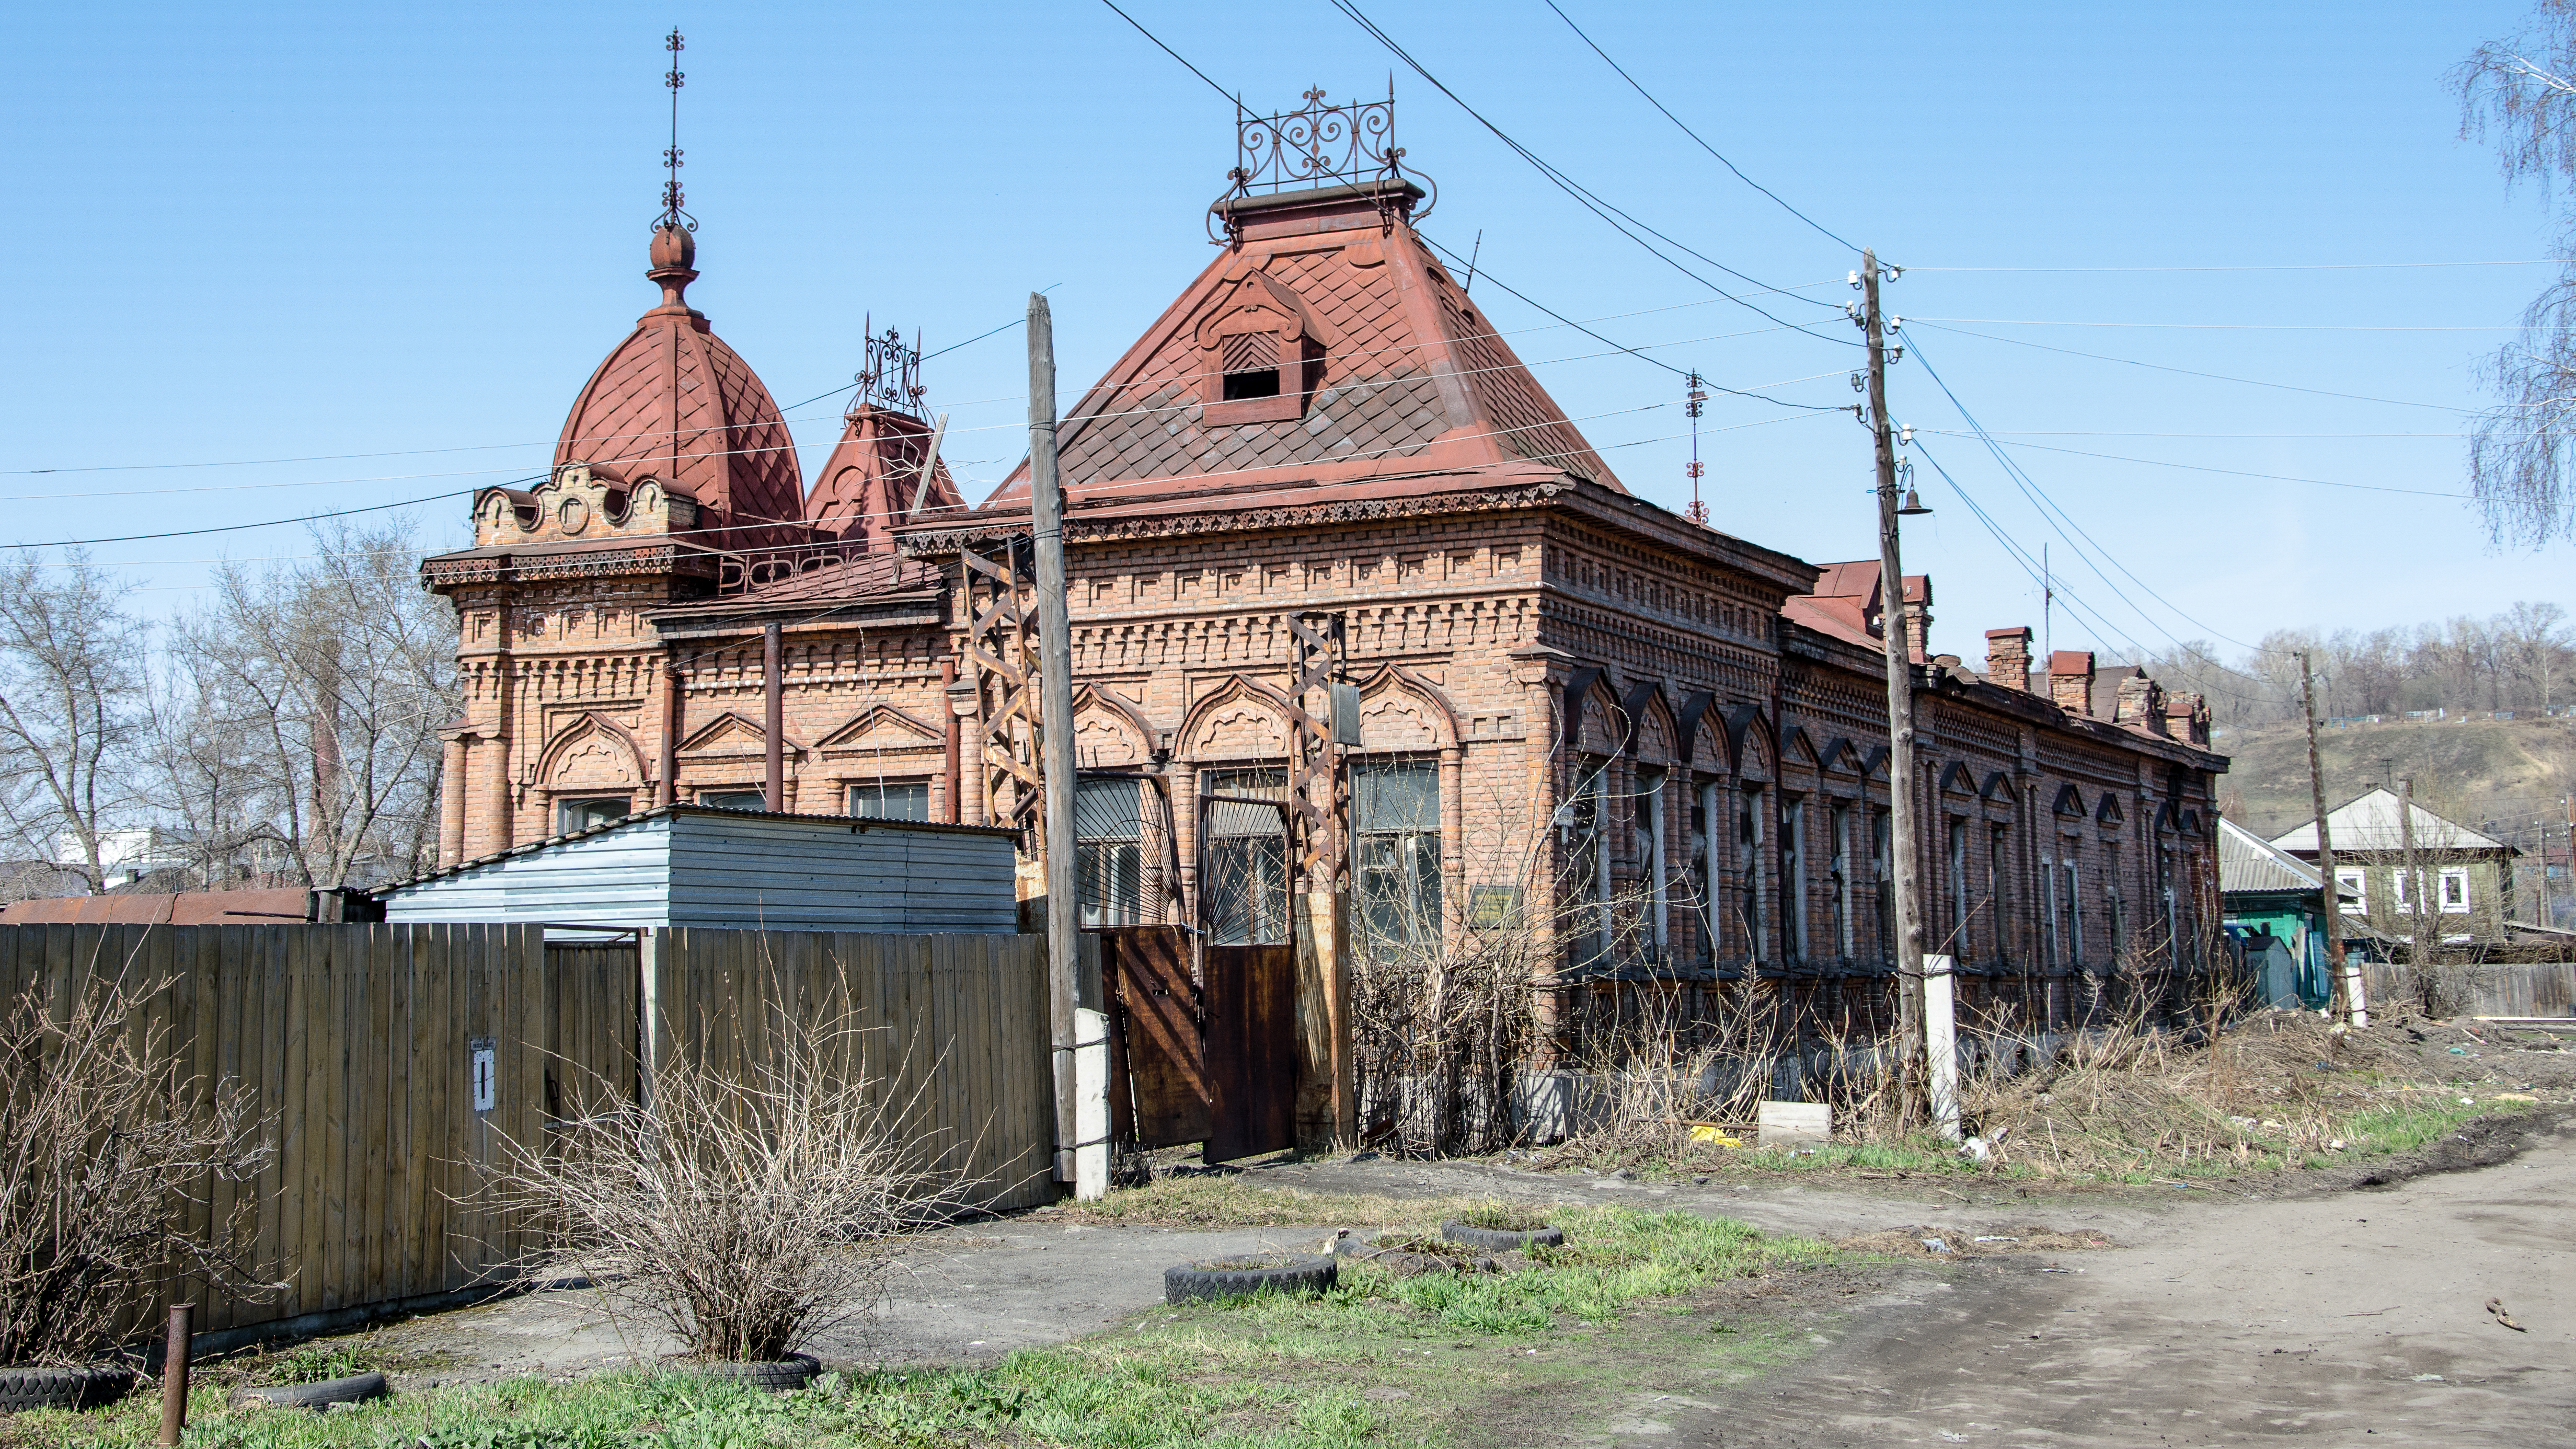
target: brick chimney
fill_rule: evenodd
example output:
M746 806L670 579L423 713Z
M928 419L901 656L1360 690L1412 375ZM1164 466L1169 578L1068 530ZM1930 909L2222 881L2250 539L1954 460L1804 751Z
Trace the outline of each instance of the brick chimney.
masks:
M2199 747L2207 747L2210 736L2210 716L2204 696L2196 693L2177 693L2166 697L2163 706L2167 735L2177 735L2187 743Z
M2091 716L2091 695L2095 671L2095 657L2091 651L2062 650L2053 652L2049 661L2050 691L2053 702L2069 712L2086 717Z
M1931 587L1928 575L1906 576L1903 580L1903 607L1912 661L1918 663L1926 662L1928 655L1928 631L1933 620L1930 612Z
M2134 668L2118 683L2114 722L2123 725L2135 724L2157 733L2163 733L2165 728L2163 690L2142 668Z
M1987 631L1987 682L2018 690L2028 691L2032 632L2026 625L2010 628Z

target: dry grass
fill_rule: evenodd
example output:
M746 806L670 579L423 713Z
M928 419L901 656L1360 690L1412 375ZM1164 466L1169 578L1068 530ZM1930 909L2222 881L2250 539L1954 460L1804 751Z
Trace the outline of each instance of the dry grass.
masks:
M39 990L0 1008L0 1364L79 1364L101 1358L146 1315L167 1276L194 1276L244 1298L261 1294L240 1251L252 1203L207 1230L191 1229L191 1193L216 1180L238 1183L253 1177L274 1153L253 1095L236 1083L183 1079L169 1063L160 1032L139 1025L138 1010L154 989L101 980L79 993L58 1019Z
M2248 1166L2260 1159L2301 1160L2349 1145L2361 1135L2354 1122L2407 1101L2416 1063L2376 1034L2331 1028L2310 1012L2273 1011L2253 1015L2212 1041L2188 1044L2128 1021L2069 1036L2055 1060L2016 1075L1978 1074L1961 1084L1965 1126L1991 1145L1997 1165L2021 1165L2046 1175L2113 1176L2160 1166L2182 1170L2218 1164Z
M949 1215L964 1184L923 1164L929 1150L903 1130L904 1112L855 1071L859 1027L847 1012L808 1022L781 1010L769 1026L774 1050L736 1076L718 1075L684 1053L655 1069L648 1104L613 1105L570 1121L548 1147L514 1147L503 1190L509 1204L537 1215L551 1247L521 1269L532 1283L588 1278L613 1322L638 1318L667 1332L705 1361L775 1361L816 1335L851 1324L876 1308L898 1236Z

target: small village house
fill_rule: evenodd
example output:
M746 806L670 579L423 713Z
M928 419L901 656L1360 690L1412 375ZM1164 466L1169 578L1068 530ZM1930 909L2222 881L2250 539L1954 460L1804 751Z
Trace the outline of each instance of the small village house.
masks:
M2428 938L2447 948L2470 947L2504 942L2514 906L2512 861L2521 853L2514 847L2440 815L2376 785L2326 814L2339 888L2363 900L2357 914L2368 928L2398 940L2412 940L2421 921ZM2313 867L2319 859L2317 823L2312 820L2274 839L2270 844ZM2410 824L2415 867L2411 881L2407 868Z

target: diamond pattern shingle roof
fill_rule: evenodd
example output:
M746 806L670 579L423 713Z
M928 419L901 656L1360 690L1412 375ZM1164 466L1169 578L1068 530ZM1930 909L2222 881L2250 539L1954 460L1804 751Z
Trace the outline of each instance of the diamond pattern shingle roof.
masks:
M804 491L792 440L774 401L752 368L712 331L705 317L679 300L685 281L666 287L666 304L645 314L596 370L574 403L558 442L553 464L588 463L596 476L628 484L650 476L694 498L708 515L709 541L751 542L760 535L742 533L743 527L799 519Z
M1242 243L1212 264L1066 416L1058 437L1063 479L1076 496L1141 499L1168 495L1179 505L1192 494L1286 480L1355 487L1384 477L1538 464L1623 492L1624 487L1407 224L1389 227L1373 198L1312 195L1302 206L1285 197L1240 205L1247 217ZM1210 422L1209 404L1222 399L1203 328L1218 324L1258 284L1255 273L1292 294L1321 337L1320 360L1305 374L1312 388L1293 418ZM1005 509L1026 504L1025 462L985 505ZM1294 364L1281 370L1283 385L1298 393Z

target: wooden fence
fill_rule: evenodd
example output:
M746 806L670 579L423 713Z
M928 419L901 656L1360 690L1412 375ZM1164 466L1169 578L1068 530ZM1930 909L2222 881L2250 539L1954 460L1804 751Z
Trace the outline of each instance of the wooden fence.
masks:
M630 1100L646 1088L651 1055L638 1056L648 997L659 1020L656 1049L704 1051L720 1071L747 1066L777 1020L769 1005L803 1006L839 993L871 1028L863 1062L947 1166L980 1185L975 1200L1001 1209L1050 1198L1053 1124L1042 942L1021 936L869 936L693 931L646 932L644 944L546 945L537 926L535 925L0 926L0 1000L34 992L60 1020L89 982L118 979L143 996L135 1039L153 1039L182 1076L249 1090L278 1150L255 1181L192 1183L192 1226L202 1231L243 1214L253 1276L282 1286L269 1297L238 1297L194 1283L174 1286L200 1303L199 1328L214 1332L473 1289L536 1247L527 1224L488 1206L485 1190L513 1144L542 1144L569 1094L586 1084Z
M1021 935L821 933L672 929L649 933L643 944L653 1059L685 1051L720 1075L737 1076L774 1057L779 1032L789 1025L851 1030L844 1041L879 1110L921 1149L925 1165L961 1184L966 1198L994 1210L1032 1206L1052 1200L1055 1125L1043 936Z
M2576 963L2515 964L2470 964L2440 963L2432 966L2439 983L2439 992L2446 1000L2465 1006L2470 1016L2509 1018L2576 1018ZM2365 987L2371 1006L2414 1001L2418 989L2413 970L2403 965L2374 962L2366 965Z

